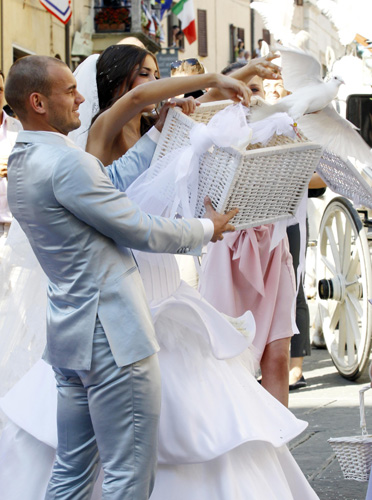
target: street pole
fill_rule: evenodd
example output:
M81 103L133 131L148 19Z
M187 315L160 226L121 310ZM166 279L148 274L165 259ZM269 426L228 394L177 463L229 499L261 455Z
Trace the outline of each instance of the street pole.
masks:
M251 47L250 51L251 53L251 57L253 57L253 52L255 45L255 32L254 34L255 28L255 21L254 17L255 15L255 11L252 9L250 9L250 22L251 40ZM253 0L251 0L251 4Z
M65 61L66 63L70 68L71 64L71 58L70 39L70 26L71 20L70 20L66 23L65 28Z

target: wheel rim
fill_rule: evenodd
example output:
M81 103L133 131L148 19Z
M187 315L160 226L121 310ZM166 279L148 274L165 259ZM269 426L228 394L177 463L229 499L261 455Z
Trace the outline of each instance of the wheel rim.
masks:
M363 370L369 358L370 344L371 307L368 302L371 289L371 266L368 242L365 231L357 213L349 202L343 199L335 199L327 206L320 225L317 261L317 274L319 278L319 309L321 314L323 332L328 350L337 369L346 377L354 377Z

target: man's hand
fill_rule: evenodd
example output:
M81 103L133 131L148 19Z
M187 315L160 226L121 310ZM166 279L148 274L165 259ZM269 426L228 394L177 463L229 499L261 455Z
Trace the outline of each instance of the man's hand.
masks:
M250 100L252 93L250 89L242 82L236 79L223 75L217 75L218 81L216 86L221 94L223 99L230 99L236 102L241 102L244 106L249 106Z
M204 201L204 203L206 210L204 217L211 219L214 224L214 233L211 241L215 242L223 239L223 233L235 231L235 227L228 222L238 213L239 209L233 209L225 214L221 214L215 211L212 205L210 198L207 196Z

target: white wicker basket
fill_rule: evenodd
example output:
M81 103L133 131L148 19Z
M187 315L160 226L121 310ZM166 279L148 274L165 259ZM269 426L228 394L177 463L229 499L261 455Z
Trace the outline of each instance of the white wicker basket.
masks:
M360 391L360 412L362 435L348 437L332 438L328 440L335 452L345 479L351 479L359 481L368 481L372 464L372 435L368 435L365 422L364 399L364 392L372 387L368 386Z
M317 168L317 171L329 187L335 192L350 199L354 203L359 206L363 206L372 209L372 188L369 183L355 167L348 161L346 162L334 154L328 151L324 151Z
M239 207L239 213L233 220L234 225L239 229L271 223L293 216L313 174L319 161L322 151L321 147L302 138L291 139L283 136L274 136L266 148L261 145L249 146L246 151L241 152L233 148L219 148L214 145L213 152L207 152L201 157L199 175L198 198L195 214L196 217L202 217L205 211L203 200L208 194L216 211L223 213L235 207ZM197 108L194 114L187 116L177 109L170 109L159 143L155 152L153 162L163 157L170 152L190 145L189 134L192 127L198 122L208 123L213 115L231 103L226 101L216 103L204 104Z

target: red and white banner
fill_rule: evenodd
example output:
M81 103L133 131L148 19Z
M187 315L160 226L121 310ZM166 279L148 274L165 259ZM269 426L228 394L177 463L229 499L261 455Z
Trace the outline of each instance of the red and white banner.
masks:
M64 24L68 24L67 23L71 17L72 13L71 4L71 0L40 0L40 3L52 14Z

